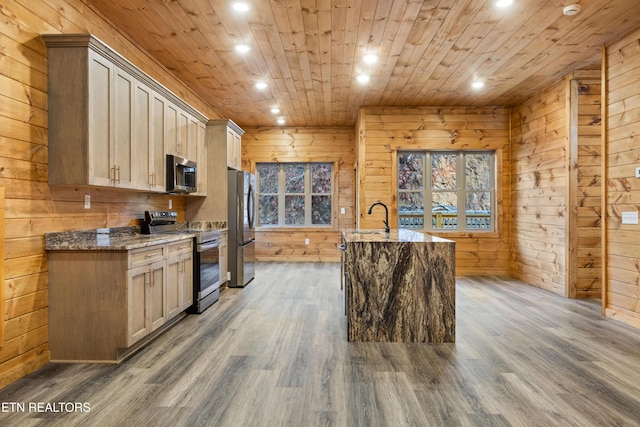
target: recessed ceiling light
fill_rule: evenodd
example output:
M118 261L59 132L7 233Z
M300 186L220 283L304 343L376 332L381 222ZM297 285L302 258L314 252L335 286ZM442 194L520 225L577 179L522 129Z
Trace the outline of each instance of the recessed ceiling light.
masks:
M235 45L235 49L236 51L241 53L245 53L251 50L251 48L248 44L240 43Z
M357 76L357 81L362 84L365 84L369 82L370 80L370 76L361 74Z
M507 7L513 4L513 0L497 0L495 3L496 6L502 8Z
M372 64L376 62L378 58L378 56L374 54L368 54L363 57L363 61L368 64Z
M281 117L277 119L277 123L280 125L286 124L285 123L285 119L282 117Z
M232 3L232 8L236 11L240 12L244 12L248 11L250 7L248 3L241 1L237 1Z
M472 88L476 89L480 89L484 87L484 82L479 80L471 83Z
M257 83L256 81L255 87L260 90L265 90L268 86L266 82L262 81L258 81Z
M274 108L270 108L272 109L270 110L272 114L278 114L280 113L280 109L277 107L272 107Z
M563 14L567 16L571 16L575 15L580 12L581 8L581 4L572 4L565 6L563 9Z

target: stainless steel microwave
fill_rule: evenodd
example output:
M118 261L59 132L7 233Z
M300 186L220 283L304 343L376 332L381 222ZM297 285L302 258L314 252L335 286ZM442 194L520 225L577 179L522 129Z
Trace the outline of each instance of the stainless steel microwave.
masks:
M168 193L189 193L197 191L197 167L196 163L187 159L173 155L167 155L166 176L166 189Z

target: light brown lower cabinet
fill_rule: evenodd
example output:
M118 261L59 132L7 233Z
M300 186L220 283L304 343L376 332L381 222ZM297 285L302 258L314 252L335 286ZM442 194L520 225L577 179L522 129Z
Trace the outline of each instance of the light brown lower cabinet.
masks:
M193 242L190 240L171 244L168 247L169 254L167 261L168 270L167 297L168 316L171 317L185 310L193 304Z
M164 324L167 319L167 308L166 303L168 290L165 285L166 281L166 269L164 260L134 268L127 271L128 311L127 347L131 346Z
M96 250L48 251L49 277L49 345L52 361L71 361L118 362L126 357L163 329L171 326L192 302L193 276L193 240L189 238L166 244L161 244L128 251Z

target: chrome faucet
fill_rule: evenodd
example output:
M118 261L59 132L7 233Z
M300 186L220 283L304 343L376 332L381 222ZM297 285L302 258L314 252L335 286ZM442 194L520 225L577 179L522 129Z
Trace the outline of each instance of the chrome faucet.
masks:
M370 215L372 214L372 210L374 206L379 205L383 206L385 210L385 218L384 222L385 226L385 231L386 233L390 233L389 220L388 208L387 207L384 203L380 202L376 202L369 207L368 214Z

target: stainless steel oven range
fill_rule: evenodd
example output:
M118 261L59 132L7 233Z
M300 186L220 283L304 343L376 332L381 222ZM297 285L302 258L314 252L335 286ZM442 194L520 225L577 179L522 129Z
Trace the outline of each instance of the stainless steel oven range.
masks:
M194 305L187 310L190 313L201 313L219 299L221 281L219 265L220 260L219 247L219 230L209 230L205 231L179 227L177 223L177 213L172 211L146 211L141 233L147 234L168 233L168 234L185 233L194 234L194 251L193 255L194 265L193 289Z
M219 231L203 231L198 233L196 240L194 259L194 304L190 312L197 313L201 313L219 299L221 282L220 274Z

